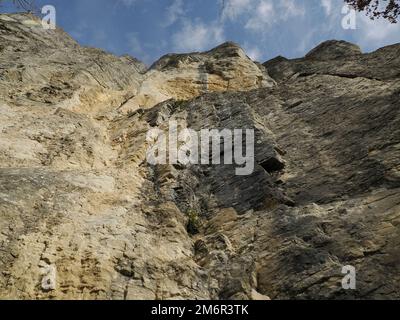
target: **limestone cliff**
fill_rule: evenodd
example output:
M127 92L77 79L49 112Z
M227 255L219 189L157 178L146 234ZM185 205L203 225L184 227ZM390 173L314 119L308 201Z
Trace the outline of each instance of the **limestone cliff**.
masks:
M147 108L172 98L180 100L187 100L198 96L207 92L234 92L274 86L275 81L269 77L266 69L261 65L254 63L237 44L231 42L227 42L214 49L204 53L176 54L166 55L152 65L146 73L137 95L131 99L122 107L122 111L133 111L139 108Z
M148 69L134 58L113 56L100 50L82 47L61 30L43 30L33 16L21 15L0 15L0 298L35 299L282 299L400 298L400 65L400 45L393 45L365 55L357 46L345 42L331 41L321 44L304 58L291 60L279 57L260 65L250 60L237 44L227 43L207 52L165 56ZM210 166L150 165L146 162L146 134L150 128L166 129L169 119L178 119L181 125L198 130L206 128L253 128L256 134L255 171L249 176L236 176L231 165ZM342 290L342 270L344 265L353 265L357 271L357 290Z

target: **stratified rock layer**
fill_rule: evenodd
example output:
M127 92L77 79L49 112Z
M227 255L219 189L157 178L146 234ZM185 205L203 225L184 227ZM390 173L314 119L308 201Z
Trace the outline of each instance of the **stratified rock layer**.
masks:
M44 31L32 16L0 14L0 298L25 299L276 299L400 298L400 231L400 44L363 55L355 45L334 41L321 44L303 59L290 60L280 57L260 65L252 62L236 44L227 43L208 52L163 57L148 70L137 60L127 57L118 58L98 50L82 48L61 30ZM255 171L250 176L237 176L232 165L201 166L163 165L151 166L146 161L146 134L151 127L166 130L170 119L193 129L256 129ZM357 272L357 290L342 290L342 266L353 265Z
M207 92L227 92L245 91L265 87L272 87L275 83L269 76L266 70L262 65L254 63L237 44L231 42L227 42L207 52L201 53L179 54L170 54L163 57L152 65L146 74L138 93L124 105L120 109L125 112L134 111L140 108L147 108L172 98L180 100L187 100L198 96Z

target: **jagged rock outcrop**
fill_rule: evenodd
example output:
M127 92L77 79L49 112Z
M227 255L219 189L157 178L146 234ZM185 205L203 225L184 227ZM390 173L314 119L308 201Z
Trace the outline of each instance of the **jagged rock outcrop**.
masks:
M61 30L43 31L28 15L0 15L0 298L26 299L243 299L399 298L400 188L400 99L399 44L363 55L354 45L341 42L328 42L319 46L304 58L292 60L279 57L260 66L248 59L242 49L229 42L208 52L163 57L148 70L137 60L127 57L118 58L95 49L82 48ZM246 128L255 130L255 170L250 176L236 176L232 165L150 165L146 160L148 129L167 130L170 119L193 130ZM347 264L357 269L357 290L343 290L341 270Z
M277 82L286 81L292 78L303 77L317 74L320 75L330 75L342 77L353 78L361 77L370 79L383 80L388 80L399 77L400 73L399 64L399 45L388 46L368 54L361 54L361 50L354 45L343 41L328 41L323 43L306 55L306 58L289 60L283 57L278 57L263 64L267 69L270 74Z
M116 57L97 49L80 47L73 39L60 29L48 30L42 28L41 21L29 15L21 14L17 15L0 15L0 35L1 39L0 48L1 78L0 89L4 94L3 101L24 106L39 105L49 105L56 106L73 111L91 112L94 107L97 114L101 109L117 108L137 92L145 68L143 64L135 59L128 57Z
M333 40L327 41L322 43L308 53L305 57L306 59L321 60L333 60L337 58L347 58L356 56L362 54L361 49L357 45L344 41L340 41Z
M152 65L147 73L139 91L137 95L127 102L121 109L126 112L134 111L140 108L147 108L172 98L179 100L187 100L198 96L206 92L226 92L245 91L265 87L270 87L274 85L274 81L269 76L266 69L263 66L253 62L237 44L231 42L227 42L207 52L201 53L179 54L170 54L163 57Z

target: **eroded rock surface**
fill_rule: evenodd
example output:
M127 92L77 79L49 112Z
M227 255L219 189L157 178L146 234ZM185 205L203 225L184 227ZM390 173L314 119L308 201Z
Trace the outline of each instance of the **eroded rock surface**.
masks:
M179 54L170 54L163 57L152 65L148 71L137 95L130 100L122 107L122 111L134 111L140 108L147 108L172 98L179 100L187 100L198 96L207 92L230 92L245 91L265 87L272 87L276 82L269 77L266 69L260 64L253 62L237 44L231 42L227 42L207 52L201 53Z
M290 60L280 57L261 65L252 62L236 44L227 43L208 52L163 57L148 70L137 60L127 57L116 57L98 50L81 47L61 30L45 31L28 15L0 15L0 297L23 299L295 299L400 298L400 231L400 97L399 44L363 55L354 44L332 41L322 44L302 59ZM181 126L196 129L255 129L255 170L250 176L237 176L232 165L149 165L146 161L146 133L153 128L166 130L172 118ZM342 268L350 264L357 269L357 290L342 290Z

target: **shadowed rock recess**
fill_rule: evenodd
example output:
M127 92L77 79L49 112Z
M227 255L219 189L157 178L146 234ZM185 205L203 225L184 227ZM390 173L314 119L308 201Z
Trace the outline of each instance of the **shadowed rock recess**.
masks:
M44 30L32 15L0 15L0 299L37 299L331 299L400 298L400 45L394 45L363 55L357 46L341 41L327 41L311 51L305 58L289 60L280 56L262 65L254 62L235 43L226 43L208 52L164 56L149 69L133 57L115 57L100 50L82 47L61 30ZM250 176L236 176L232 165L200 166L149 165L146 161L146 134L150 128L168 129L168 119L176 119L180 125L194 129L255 129L255 171ZM342 290L342 266L353 265L357 272L357 290Z

